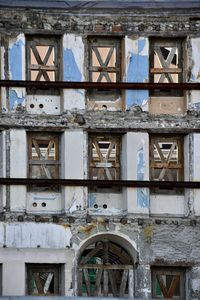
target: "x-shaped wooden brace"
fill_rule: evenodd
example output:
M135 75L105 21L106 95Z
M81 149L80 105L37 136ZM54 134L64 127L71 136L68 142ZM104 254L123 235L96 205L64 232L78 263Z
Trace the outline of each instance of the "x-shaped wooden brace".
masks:
M155 51L157 54L160 62L163 69L165 69L169 68L170 64L171 64L173 59L176 52L177 47L171 47L171 51L170 51L166 60L165 60L161 51L161 47L159 46L155 46ZM169 83L173 83L173 79L170 73L164 73L164 71L161 75L159 80L158 83L162 83L166 77L168 79Z
M155 140L154 144L157 150L160 157L161 162L162 166L162 170L161 171L158 179L161 180L164 178L166 172L169 180L169 181L173 181L174 179L171 172L170 171L169 164L170 166L170 161L171 159L176 146L177 146L177 143L175 142L172 144L168 155L167 158L165 158L160 147L158 142L156 141Z
M157 274L156 277L159 283L162 293L164 297L170 299L168 298L173 298L174 293L178 285L180 280L180 276L176 275L173 276L169 289L167 290L166 286L162 277L162 276Z
M36 78L36 81L40 81L42 74L45 80L46 81L50 81L50 79L48 75L47 70L41 67L45 67L47 63L53 49L53 46L48 46L48 50L43 60L41 58L36 46L34 45L32 45L31 48L35 57L36 60L38 64L38 74Z
M105 165L109 163L109 159L113 149L116 144L114 141L111 141L109 146L105 158L102 154L98 143L96 140L93 140L93 144L96 150L96 152L98 156L100 162L98 163L99 165L98 175L98 179L104 179L104 171L109 181L116 178L112 178L112 176L110 172L108 164L107 166ZM102 163L102 167L101 165ZM111 167L113 167L112 165Z
M107 82L111 82L111 79L108 73L108 71L114 71L115 74L116 70L112 67L108 67L108 65L112 57L115 47L109 47L110 49L105 60L106 61L103 61L100 53L98 48L100 47L96 46L93 46L92 48L100 65L100 67L98 67L98 72L99 70L100 74L97 80L97 82L101 82L103 78L103 75L106 78Z
M48 160L49 154L52 147L54 146L54 142L51 140L49 141L47 149L44 155L42 154L37 141L36 139L32 139L32 142L35 148L39 160L42 161ZM52 177L50 172L48 168L47 169L47 165L43 164L42 163L41 168L42 170L45 175L48 179L51 179Z
M39 294L45 294L49 291L49 287L53 277L53 273L47 273L43 274L45 275L45 282L43 286L42 281L40 277L40 273L34 273L33 276L35 281L36 287L38 291Z

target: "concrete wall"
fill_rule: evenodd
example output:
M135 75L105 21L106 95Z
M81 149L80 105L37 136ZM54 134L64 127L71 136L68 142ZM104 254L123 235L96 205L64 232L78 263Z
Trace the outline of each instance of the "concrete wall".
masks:
M23 129L11 129L10 132L10 177L13 178L26 178L27 176L27 142L26 131ZM19 212L21 211L25 211L26 205L26 186L16 186L12 185L11 187L10 185L10 207L11 211Z
M122 178L125 180L149 180L149 136L147 133L139 132L129 132L123 136L122 143ZM149 193L147 188L124 188L123 194L125 202L127 206L127 212L130 213L136 214L140 213L148 215L149 211Z

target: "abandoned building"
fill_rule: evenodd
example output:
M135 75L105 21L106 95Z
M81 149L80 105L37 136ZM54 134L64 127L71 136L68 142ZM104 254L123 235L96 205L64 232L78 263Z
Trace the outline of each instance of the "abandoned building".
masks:
M143 299L166 299L195 300L200 299L200 182L200 85L200 1L70 1L64 0L12 1L0 0L0 106L0 296L43 295L113 297Z

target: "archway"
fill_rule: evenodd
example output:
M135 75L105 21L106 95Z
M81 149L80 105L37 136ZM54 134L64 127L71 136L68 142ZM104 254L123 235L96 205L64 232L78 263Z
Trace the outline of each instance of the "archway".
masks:
M125 297L129 298L134 296L134 269L137 258L137 252L133 246L123 238L116 235L105 234L91 238L84 245L80 254L78 262L78 295L92 297L92 296L101 297Z

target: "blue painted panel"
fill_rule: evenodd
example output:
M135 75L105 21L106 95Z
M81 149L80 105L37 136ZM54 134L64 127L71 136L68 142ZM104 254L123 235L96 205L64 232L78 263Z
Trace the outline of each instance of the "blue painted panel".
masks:
M93 193L89 193L88 196L88 203L90 208L93 208L95 203L96 203L96 201L97 195Z
M19 39L19 40L16 41L9 50L8 57L9 55L9 69L11 77L10 79L15 80L21 80L23 79L22 74L22 50L24 46L24 45L23 41Z
M75 60L74 55L71 49L66 49L65 48L63 57L64 73L64 81L81 81L82 76L77 64Z
M10 110L13 110L14 108L14 106L21 105L22 105L25 100L24 97L18 97L17 92L15 90L11 89L9 91L9 96Z
M146 165L144 154L144 150L142 146L138 151L137 156L137 180L144 180L145 168L145 163ZM144 188L137 188L137 205L140 207L144 208L148 208L149 206L148 189Z
M149 58L148 56L143 54L142 52L144 49L146 41L147 43L146 39L140 39L137 41L138 45L138 53L135 53L131 52L129 62L127 74L127 82L144 82L148 79L149 67ZM142 106L147 100L149 96L149 92L146 90L127 90L126 93L126 103L128 109L132 106L137 105Z

